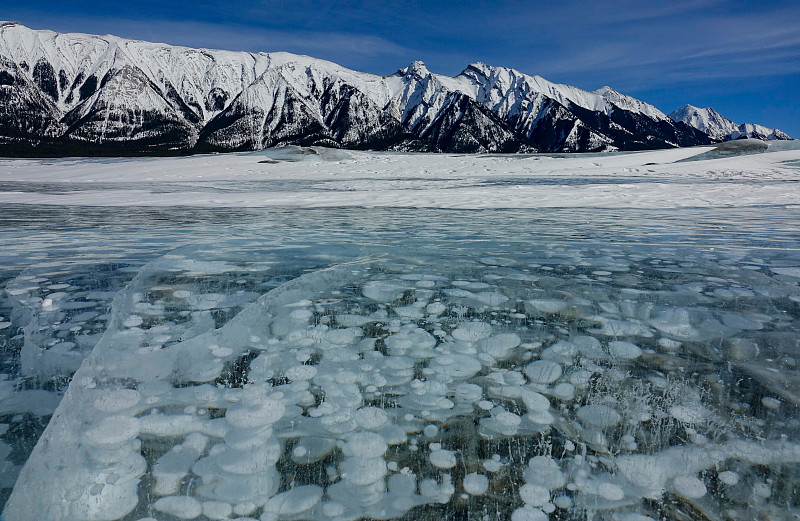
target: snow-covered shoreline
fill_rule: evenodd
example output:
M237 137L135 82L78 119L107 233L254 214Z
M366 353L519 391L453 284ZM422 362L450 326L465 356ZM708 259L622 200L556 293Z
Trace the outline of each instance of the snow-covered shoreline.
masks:
M538 208L561 207L639 208L726 207L800 204L800 191L793 188L800 179L800 170L791 163L800 160L800 151L794 150L710 160L677 162L709 151L708 147L635 153L577 156L456 155L338 152L329 160L315 156L305 160L273 160L263 153L195 156L178 158L118 159L0 160L0 203L93 206L302 207L400 207L473 209L488 208Z

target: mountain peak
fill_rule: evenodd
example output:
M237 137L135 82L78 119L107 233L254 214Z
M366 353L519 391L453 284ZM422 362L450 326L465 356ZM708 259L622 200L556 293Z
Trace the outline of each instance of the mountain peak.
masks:
M508 74L513 73L517 75L521 75L523 74L507 67L499 67L482 62L475 62L470 64L458 75L467 78L475 79L476 75L486 78L490 78L498 75L504 72Z
M659 121L668 120L668 117L654 106L632 97L621 93L607 85L593 92L608 102L617 107L627 110L647 115L647 116Z
M491 69L495 67L490 66L483 62L479 61L478 62L474 62L469 64L466 69L470 69L470 68L478 70L482 70Z
M745 123L740 125L721 115L710 107L702 108L687 104L669 114L670 119L688 124L706 133L717 140L725 140L738 139L747 137L765 140L786 140L791 138L779 129L773 129L753 124Z
M681 107L670 114L670 118L674 114L693 114L697 113L698 114L702 112L716 112L709 107L701 108L690 104L686 104Z
M419 60L415 60L408 66L397 71L404 76L409 75L413 75L421 77L425 77L431 74L424 63Z

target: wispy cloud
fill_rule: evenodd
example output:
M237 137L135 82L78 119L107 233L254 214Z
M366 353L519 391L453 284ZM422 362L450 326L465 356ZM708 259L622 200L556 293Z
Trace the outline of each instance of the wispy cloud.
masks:
M530 60L530 65L543 75L559 76L569 79L589 77L593 74L612 75L624 78L624 82L641 88L672 83L676 84L735 76L742 78L789 74L800 72L800 36L795 23L800 19L800 4L798 6L757 13L748 12L724 14L686 9L680 17L671 11L659 16L642 17L635 26L612 32L613 18L608 18L607 27L601 22L586 29L587 33L570 41L563 41L556 51L543 58L535 57Z
M767 2L754 6L727 0L610 0L606 2L588 2L577 0L541 1L499 0L495 2L446 0L439 2L389 0L378 3L361 0L329 0L321 3L308 0L262 0L232 9L222 0L200 0L196 10L181 9L186 0L177 0L154 7L148 18L137 17L136 10L127 9L122 16L112 16L99 7L99 0L87 0L97 5L87 12L70 14L28 7L18 9L43 27L105 33L189 46L254 51L285 51L308 54L372 72L388 73L414 59L424 59L432 69L452 75L468 63L479 60L590 87L582 81L599 75L598 83L624 83L639 88L669 82L701 81L734 74L744 78L797 71L800 58L799 4L795 2Z

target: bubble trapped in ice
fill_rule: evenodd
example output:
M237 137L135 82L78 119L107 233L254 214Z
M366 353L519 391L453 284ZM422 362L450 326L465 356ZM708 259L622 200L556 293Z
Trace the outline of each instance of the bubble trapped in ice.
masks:
M54 514L56 518L107 519L158 517L225 519L238 516L275 521L426 518L455 519L467 509L495 520L574 516L591 511L599 519L671 518L681 505L738 510L740 518L753 508L779 513L791 499L779 484L795 474L800 452L794 438L791 344L786 333L797 324L792 290L768 270L726 270L742 256L633 248L608 249L542 243L527 247L526 253L481 256L453 253L445 261L412 251L336 266L332 259L351 261L365 251L327 251L285 275L232 262L244 247L240 238L208 248L189 248L142 269L113 302L112 317L80 308L59 319L50 315L72 306L70 294L57 297L45 311L32 294L51 295L53 288L23 278L10 286L39 313L36 323L54 344L39 358L29 345L25 361L32 368L67 367L62 344L88 345L76 327L96 327L103 337L75 377L61 406L71 413L58 416L20 478L48 484L32 497L16 491L7 512L52 507L52 497L77 497ZM24 420L9 412L4 441L20 430ZM612 279L589 283L575 274ZM678 271L688 257L695 263L691 271ZM70 471L51 471L53 461ZM18 391L0 386L6 397ZM69 292L82 292L74 280ZM253 294L235 298L240 289Z

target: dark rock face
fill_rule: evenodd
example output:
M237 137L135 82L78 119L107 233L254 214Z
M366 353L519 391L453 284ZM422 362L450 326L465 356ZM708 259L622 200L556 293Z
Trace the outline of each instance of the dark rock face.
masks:
M197 118L185 105L180 103L164 104L161 109L131 102L131 98L118 95L122 91L136 92L134 100L164 97L169 98L169 91L163 97L156 86L137 68L126 65L119 69L110 71L104 76L101 85L97 85L96 76L89 76L80 87L82 103L63 116L62 121L66 126L66 131L59 137L65 142L72 142L79 148L103 149L105 143L110 150L128 149L133 153L149 151L182 150L195 139ZM86 85L94 85L92 91Z
M512 131L490 111L462 94L453 93L447 97L441 109L431 116L426 128L397 148L431 152L441 151L457 153L492 152L515 152L524 151L522 144Z
M0 147L12 155L51 139L62 131L58 109L54 106L53 102L29 77L21 67L0 57L0 108Z
M48 62L42 59L38 61L33 70L33 79L38 88L56 102L58 98L58 87L54 69Z
M88 98L97 91L97 77L93 75L87 78L81 85L79 89L79 100L83 101Z
M706 134L688 125L662 120L656 120L645 115L615 107L611 108L607 114L599 112L593 112L578 106L570 104L569 110L592 128L611 139L614 146L621 150L640 150L691 146L708 144L712 141Z
M217 87L211 89L205 100L205 106L207 110L216 112L223 110L230 95L222 89Z
M374 105L364 93L349 85L336 82L326 88L319 99L320 113L323 117L323 123L329 130L331 140L343 148L358 149L386 149L396 144L402 135L402 129L401 125L378 107Z
M653 108L643 112L605 100L599 94L554 84L510 70L475 64L453 79L431 74L419 61L391 76L382 77L354 72L322 60L283 54L259 54L204 51L84 35L58 35L9 24L0 28L5 44L0 43L0 155L102 155L177 154L216 151L242 151L287 144L310 145L362 149L468 153L477 152L570 152L647 149L707 144L712 141L707 134L681 122L674 122ZM38 43L39 49L24 55L12 43L21 35ZM45 56L61 56L80 46L82 59L51 63Z

